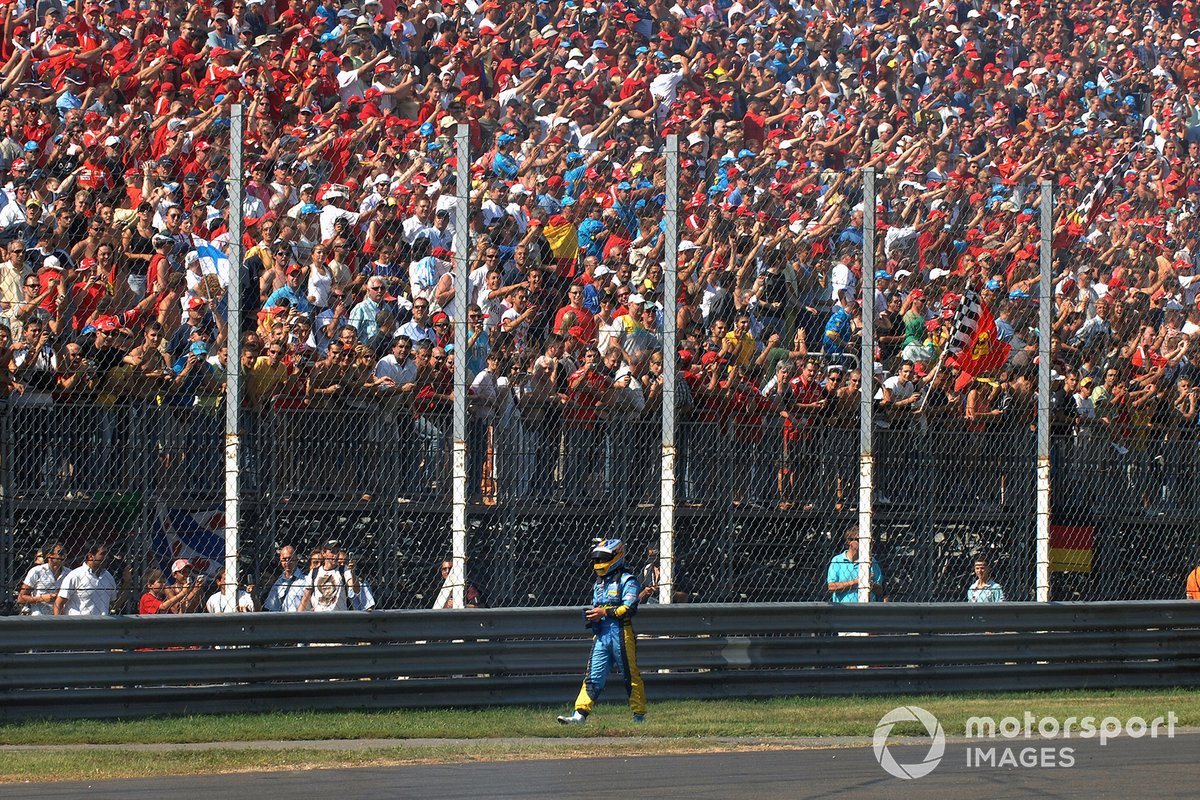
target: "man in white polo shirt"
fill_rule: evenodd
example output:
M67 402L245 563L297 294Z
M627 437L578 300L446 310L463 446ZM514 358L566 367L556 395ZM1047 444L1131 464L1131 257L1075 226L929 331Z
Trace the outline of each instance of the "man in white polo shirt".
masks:
M63 580L54 604L54 615L78 616L76 615L107 616L122 607L128 595L132 572L132 565L126 564L121 587L119 591L115 580L106 568L108 554L107 545L94 544L89 546L84 564L71 571Z

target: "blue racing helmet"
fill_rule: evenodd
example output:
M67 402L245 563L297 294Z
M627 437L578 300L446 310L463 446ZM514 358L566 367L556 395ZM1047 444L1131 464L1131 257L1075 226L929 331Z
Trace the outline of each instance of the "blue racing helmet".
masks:
M591 551L593 569L600 578L606 576L623 565L625 552L623 544L620 539L607 539L597 544Z

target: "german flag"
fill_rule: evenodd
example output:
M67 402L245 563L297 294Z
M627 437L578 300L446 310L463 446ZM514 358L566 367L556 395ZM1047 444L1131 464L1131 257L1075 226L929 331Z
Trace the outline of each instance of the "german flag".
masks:
M1092 573L1094 543L1094 528L1082 526L1050 525L1050 571Z

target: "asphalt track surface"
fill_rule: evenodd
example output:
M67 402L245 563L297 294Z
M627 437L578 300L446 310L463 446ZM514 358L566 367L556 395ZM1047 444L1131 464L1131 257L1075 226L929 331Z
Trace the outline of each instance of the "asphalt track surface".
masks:
M961 741L948 742L943 760L931 774L915 780L894 779L882 770L868 746L692 755L528 761L157 778L84 783L1 785L0 798L154 800L170 797L270 800L277 798L373 798L399 800L408 798L569 800L600 797L675 798L694 800L829 798L1021 798L1174 798L1195 795L1200 734L1183 734L1171 739L1112 739L1102 748L1097 741L998 741L993 744L1073 746L1074 767L967 767L967 746ZM901 764L923 760L928 745L905 745L890 748Z

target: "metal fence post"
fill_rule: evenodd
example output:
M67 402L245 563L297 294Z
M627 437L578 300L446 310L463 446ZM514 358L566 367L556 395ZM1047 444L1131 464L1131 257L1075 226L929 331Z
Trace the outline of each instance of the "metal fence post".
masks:
M455 253L454 274L455 300L454 341L456 354L454 371L452 469L452 560L451 579L454 608L463 608L465 604L467 504L466 448L467 410L467 340L466 311L468 300L470 163L469 158L469 124L458 124L456 135L456 203L454 241Z
M660 563L659 602L665 604L671 603L674 595L674 549L677 449L676 443L677 317L678 226L679 177L679 138L677 134L667 136L666 159L664 220L663 323L663 382L661 460L661 492L659 550Z
M866 167L863 171L864 188L863 192L862 317L860 404L859 510L858 529L859 544L858 557L858 599L860 603L870 602L871 544L873 517L873 480L874 474L873 443L874 351L875 282L874 267L875 260L876 200L875 171Z
M231 106L230 135L229 218L230 248L229 284L226 291L227 307L227 334L225 444L225 585L223 589L226 608L237 610L239 538L240 534L240 446L241 378L241 289L243 254L243 108L239 103Z
M1040 184L1041 193L1040 206L1040 272L1038 340L1039 358L1037 405L1037 493L1036 601L1050 602L1050 534L1051 512L1050 504L1051 478L1050 398L1052 365L1051 334L1053 308L1052 263L1053 207L1053 189L1051 183L1044 181Z
M15 575L16 564L15 543L15 503L12 459L15 452L12 407L10 401L5 400L0 407L0 495L0 500L3 504L3 526L0 541L0 573L4 580L5 594L0 603L0 615L13 613L15 592L19 587L20 577Z

